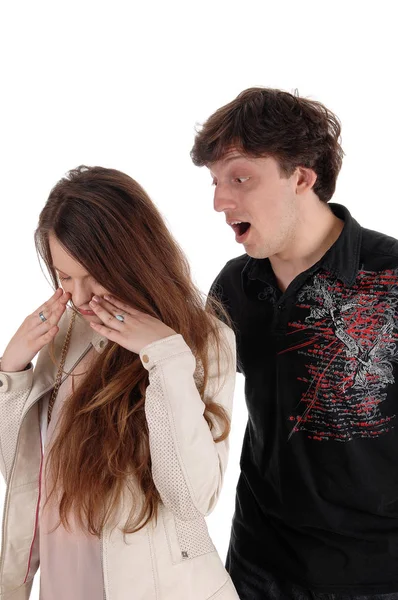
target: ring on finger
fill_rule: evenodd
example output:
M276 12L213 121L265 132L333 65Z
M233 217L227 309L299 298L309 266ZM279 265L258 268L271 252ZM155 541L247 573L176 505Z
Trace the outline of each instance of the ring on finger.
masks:
M126 322L125 321L125 319L124 315L125 313L123 314L118 314L114 315L117 320L122 323Z
M42 322L48 321L47 320L47 319L44 315L43 311L40 311L39 314L39 316Z

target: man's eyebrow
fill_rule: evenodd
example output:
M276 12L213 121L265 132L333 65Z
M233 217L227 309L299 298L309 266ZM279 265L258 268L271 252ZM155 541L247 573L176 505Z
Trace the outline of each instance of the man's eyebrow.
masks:
M244 159L245 157L240 154L236 154L234 155L226 156L218 161L217 162L227 163L231 162L235 160Z
M235 161L240 159L244 159L247 157L240 155L231 155L233 156L228 156L220 160L220 162L226 163L230 163L233 161ZM209 170L211 175L213 175L213 173L211 169L211 165L210 164Z
M221 159L225 162L229 162L235 160L247 158L239 154L237 155L226 156L224 159Z

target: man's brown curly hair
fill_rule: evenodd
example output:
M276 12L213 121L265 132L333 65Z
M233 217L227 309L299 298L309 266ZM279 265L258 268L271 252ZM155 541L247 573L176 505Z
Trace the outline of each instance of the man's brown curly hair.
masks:
M198 166L207 166L221 159L231 148L235 148L243 154L252 157L272 156L278 161L282 175L289 177L298 166L312 168L318 177L313 189L321 201L328 202L334 194L338 174L342 165L343 151L340 144L341 127L338 118L321 103L307 99L276 89L255 87L247 89L239 94L235 100L220 108L208 119L197 133L191 155L194 164Z

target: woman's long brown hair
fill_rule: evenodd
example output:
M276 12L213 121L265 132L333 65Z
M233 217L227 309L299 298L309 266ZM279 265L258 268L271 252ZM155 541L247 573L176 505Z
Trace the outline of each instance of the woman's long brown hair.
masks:
M54 288L60 285L52 263L48 236L53 233L69 254L82 265L92 277L114 296L138 309L159 319L182 335L203 368L204 377L197 387L206 406L204 414L211 430L216 423L222 433L215 441L223 441L229 433L229 419L226 411L205 395L208 372L208 350L213 344L219 353L225 352L214 316L220 309L210 301L204 306L202 296L191 281L189 266L183 253L169 232L160 214L140 185L126 174L110 169L83 166L69 172L52 190L40 217L35 236L36 247L50 272ZM148 376L138 356L115 343L109 342L104 352L97 357L65 404L47 463L49 480L54 483L50 495L59 498L60 520L65 527L69 527L69 518L72 512L80 525L91 533L99 535L104 525L114 514L122 494L127 489L131 496L131 512L123 528L126 533L137 531L156 515L160 499L152 478L148 433L144 407ZM141 489L140 497L134 492Z

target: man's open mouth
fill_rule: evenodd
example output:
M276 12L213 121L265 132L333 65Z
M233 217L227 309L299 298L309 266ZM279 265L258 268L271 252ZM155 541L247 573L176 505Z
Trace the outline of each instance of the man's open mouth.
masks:
M245 234L248 230L250 228L251 224L247 222L232 222L231 225L234 230L236 235L240 237L241 236Z

